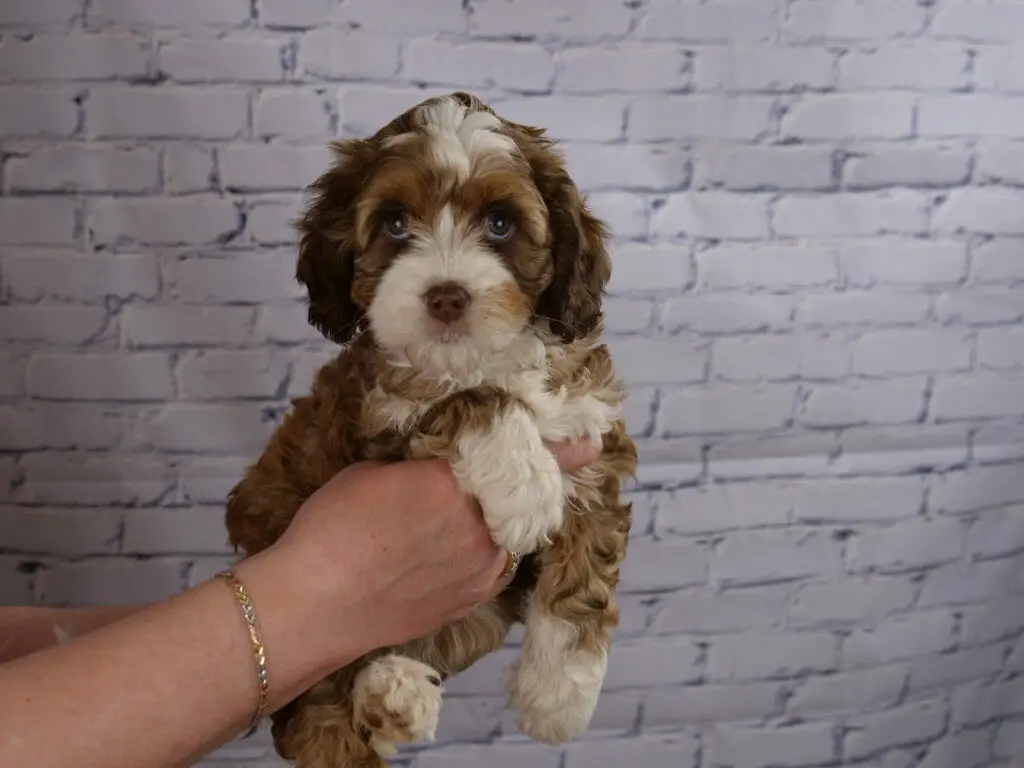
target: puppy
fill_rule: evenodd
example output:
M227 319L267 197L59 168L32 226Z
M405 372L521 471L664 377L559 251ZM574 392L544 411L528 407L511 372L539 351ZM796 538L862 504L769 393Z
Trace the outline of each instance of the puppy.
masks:
M313 200L298 224L300 239L297 278L309 293L309 322L343 349L318 372L310 395L297 399L260 457L230 494L225 518L231 543L250 557L278 539L304 500L342 468L357 461L436 457L449 460L461 488L478 499L495 543L523 557L517 574L502 595L463 619L403 646L379 649L314 686L272 717L276 752L302 768L378 768L400 743L434 739L443 692L438 683L501 647L513 622L524 623L525 641L509 678L510 700L524 734L551 745L573 738L588 728L606 672L611 630L619 623L615 593L630 526L630 505L620 497L622 483L635 473L637 453L620 415L624 392L601 336L601 301L611 270L605 226L592 215L545 131L505 121L471 94L456 93L423 101L368 138L334 143L336 162L311 186ZM543 443L585 436L603 441L603 453L590 467L564 476Z

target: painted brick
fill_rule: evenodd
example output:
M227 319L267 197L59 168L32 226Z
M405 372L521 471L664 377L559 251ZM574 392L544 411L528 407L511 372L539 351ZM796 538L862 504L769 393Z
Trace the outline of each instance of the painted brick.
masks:
M621 567L621 587L626 591L672 590L681 586L694 586L707 581L707 556L701 547L686 542L640 539L630 543L629 548L633 555Z
M550 54L542 47L528 44L480 43L460 45L439 41L420 39L408 43L405 52L405 67L419 81L446 85L458 83L477 88L496 86L518 91L546 91L556 71Z
M772 289L803 288L833 284L838 278L836 255L830 248L797 245L757 246L741 244L715 245L699 252L696 257L701 284L705 288L738 288L747 287Z
M78 213L78 206L74 201L65 199L49 199L38 197L30 198L7 198L0 200L0 245L70 245L76 241L76 221Z
M90 233L95 243L110 246L127 242L148 245L197 245L214 244L230 237L239 229L241 222L239 211L231 202L221 199L204 199L191 196L166 200L129 198L99 202L93 206L90 222Z
M695 737L684 735L674 735L658 736L640 736L635 739L604 742L595 741L571 745L567 751L566 768L613 768L628 764L672 765L681 768L698 768L698 743Z
M250 337L254 311L251 307L231 307L147 306L127 307L124 313L124 339L128 346L140 348L181 345L210 346L242 343Z
M537 5L525 0L498 1L492 0L481 0L472 4L470 31L474 34L485 37L538 37L553 38L559 41L589 41L620 37L627 33L631 27L633 15L625 4L609 5L599 13L594 13L587 0L568 0L557 5Z
M931 407L933 416L938 420L948 420L979 417L997 417L1020 413L1024 404L1024 377L986 373L961 376L937 381L933 394Z
M82 404L38 403L29 408L22 409L11 406L0 406L0 426L3 434L0 438L0 449L14 451L92 449L112 449L121 441L131 422L129 415L120 413L111 408L97 408Z
M42 89L30 86L0 86L0 136L7 138L34 138L67 137L75 133L79 120L79 109L76 99L78 90L55 88Z
M780 710L780 697L785 689L781 682L761 682L729 685L707 685L656 689L647 696L643 704L642 726L644 730L678 729L681 724L711 724L734 720L757 720L778 714Z
M157 401L172 398L174 394L173 382L170 377L171 356L163 353L138 353L82 352L78 353L39 353L31 358L26 369L27 391L34 397L57 400Z
M250 3L246 0L225 0L214 5L201 0L183 0L170 6L157 0L97 0L91 6L90 21L97 23L109 23L119 25L168 27L180 29L195 29L205 27L231 27L244 25L250 19Z
M783 31L787 38L795 41L808 40L861 40L876 41L913 35L923 28L926 18L925 10L912 0L806 0L796 0L790 5Z
M825 335L772 334L728 337L715 341L712 370L715 377L731 381L813 379L830 379L843 377L850 369L850 350L844 338Z
M829 712L861 712L890 707L900 698L906 677L906 669L896 666L862 670L854 673L845 673L809 678L797 690L787 704L787 714L798 717Z
M912 146L876 147L853 148L843 167L843 183L849 189L878 189L893 186L945 187L964 183L970 175L971 154L958 146L930 145Z
M961 233L965 232L990 235L1024 235L1024 227L1016 215L1024 198L1024 192L1017 190L1002 190L990 188L951 191L948 198L935 212L932 225L936 231Z
M69 191L123 193L143 193L156 191L160 178L160 156L149 148L90 148L83 146L65 145L37 151L25 158L12 159L7 168L7 177L10 190L30 192L56 192Z
M691 639L679 637L659 637L614 642L608 660L608 670L604 683L604 690L613 690L621 688L643 688L674 684L691 683L699 680L702 674L700 666L701 650Z
M842 571L842 551L840 543L826 532L798 530L793 531L735 532L728 534L716 548L710 574L714 580L727 586L803 579L813 576L834 577Z
M329 1L332 23L363 28L375 32L381 32L398 36L459 32L466 29L466 3L461 0L438 0L428 6L417 3L410 4L402 0L353 0L345 3L339 8L334 0Z
M697 188L714 187L743 191L757 191L767 189L802 190L825 190L833 187L833 155L828 149L796 147L765 147L739 148L727 146L709 146L695 158L694 183Z
M160 281L157 260L150 255L93 253L88 255L71 251L38 253L22 256L18 250L8 254L0 254L7 289L14 298L34 302L44 298L88 304L101 303L109 296L125 300L132 298L151 299L159 293Z
M167 493L174 483L174 472L164 457L158 459L137 455L94 455L60 452L50 452L24 455L19 463L25 480L16 497L16 501L32 504L57 506L100 507L153 504Z
M874 571L883 573L917 569L944 564L958 559L963 555L966 525L956 520L939 522L919 520L891 527L866 531L854 539L848 551L852 569Z
M842 657L844 665L850 667L875 666L930 654L941 653L950 649L955 643L956 618L952 611L933 611L912 613L908 615L886 619L869 628L857 628L843 640Z
M708 753L714 765L730 765L747 768L766 768L773 765L808 766L829 762L834 758L834 745L831 729L827 723L806 724L782 728L764 729L722 726L713 728L708 735Z
M282 82L287 74L284 63L290 41L283 37L237 35L188 37L170 41L160 46L158 52L158 72L173 81L181 83L230 82Z
M400 46L398 41L367 33L360 30L344 31L333 29L317 29L304 35L300 42L298 58L299 71L306 77L327 79L362 78L386 78L397 74L400 64L399 54Z
M656 532L660 535L698 535L750 527L754 525L765 526L784 525L790 521L790 513L798 491L793 483L744 483L740 484L714 484L657 494ZM749 511L755 504L758 508L756 521L751 519Z
M276 89L262 89L254 104L254 129L256 137L262 139L280 139L292 141L303 141L326 140L331 129L331 114L332 108L330 96L322 90Z
M125 34L89 34L74 31L74 33L33 35L30 39L6 38L0 44L0 70L16 71L19 81L53 81L100 80L120 78L138 78L147 75L146 41L143 37Z
M142 87L112 86L91 90L85 108L87 126L91 136L98 139L139 138L193 138L211 140L226 140L240 137L247 131L248 111L248 98L245 91L235 88L196 88L180 87L148 89Z
M760 332L785 328L789 326L793 310L793 300L783 296L753 296L749 294L730 293L719 295L689 295L667 301L660 324L667 333L686 331L702 334L727 334L745 332Z
M717 388L712 389L690 389L667 393L662 400L659 424L661 433L667 436L713 433L742 432L749 429L766 430L783 426L791 419L795 404L796 388L789 386Z
M694 192L670 195L664 204L654 212L651 222L652 233L659 238L683 237L734 240L756 240L768 234L768 202L762 197L721 192Z
M185 562L178 559L156 559L140 562L129 559L104 558L73 563L60 563L41 574L38 589L43 603L50 605L90 605L142 603L165 598L180 591L184 581Z
M943 734L946 726L947 711L943 702L922 702L903 706L890 711L861 715L846 722L850 731L845 737L844 753L848 758L857 759L868 757L892 747L927 742Z
M853 346L853 369L855 373L867 376L895 375L939 371L955 371L969 369L971 361L972 338L962 331L934 331L923 329L895 329L864 334Z
M217 186L214 169L214 152L208 148L185 144L170 144L164 151L164 189L171 194L180 194L211 191Z
M628 112L628 135L632 140L647 141L698 139L733 140L752 140L766 133L771 127L772 98L754 96L736 101L717 96L696 94L638 98Z
M929 43L913 42L895 44L868 51L849 51L839 62L838 86L842 89L885 89L892 88L926 90L950 90L965 88L970 78L967 46L954 43ZM911 3L904 3L902 7L910 11ZM806 7L814 4L802 3ZM881 5L875 2L876 9Z
M859 383L850 385L834 386L822 385L811 388L798 413L798 420L812 427L845 427L868 424L894 424L916 422L923 416L926 405L927 380L922 377L879 382Z
M1004 143L980 148L978 152L975 167L975 177L979 183L1001 183L1009 185L1015 185L1024 184L1024 160L1021 156L1016 145L1009 143Z
M682 150L656 145L601 145L589 143L585 144L566 144L561 148L567 157L569 170L580 189L585 192L618 188L628 190L645 191L665 191L679 189L686 186L689 178L689 155Z
M871 287L888 284L900 286L952 286L961 282L967 270L967 254L964 244L952 241L922 241L910 239L886 239L873 242L860 242L844 243L839 249L839 262L842 275L849 284L861 287ZM901 294L899 298L912 302L915 297ZM893 258L893 252L898 252L898 258Z
M741 44L701 49L695 63L695 82L700 90L716 90L766 92L780 92L823 89L834 84L833 66L834 54L826 48L798 47L780 47L765 45ZM740 102L734 102L736 108L740 107Z
M708 669L711 678L736 679L756 679L782 677L792 677L809 673L819 673L833 670L837 662L837 651L839 642L833 634L822 632L801 632L803 633L730 635L713 639L709 652Z
M909 578L877 578L857 579L849 578L844 581L832 583L813 584L802 587L797 594L793 609L793 620L800 626L814 626L819 624L861 622L880 619L906 609L912 604L916 595L915 584Z
M682 88L688 84L691 78L686 54L673 45L656 43L643 45L632 43L628 44L569 49L559 57L558 71L555 77L555 88L560 92L581 94L611 91L650 91Z
M851 94L830 94L805 97L788 110L782 118L781 131L784 136L796 139L813 140L830 140L859 138L878 139L896 139L909 137L912 129L914 101L909 95L897 93L855 93Z
M973 41L990 42L1011 42L1024 20L1024 9L1015 3L1002 0L998 2L968 2L952 3L937 10L930 27L932 35L939 38L950 38Z
M9 4L0 10L0 25L25 26L60 24L65 24L82 15L83 7L79 0L39 0L35 2L26 4Z
M1019 138L1021 127L1024 123L1020 99L1007 99L984 93L971 94L939 95L922 97L917 109L917 131L920 136L926 138L943 138L970 135L989 137Z
M900 234L922 234L927 229L928 213L928 199L922 195L908 190L875 192L845 193L814 198L795 195L781 198L776 204L773 219L773 227L776 234L791 237L849 237Z

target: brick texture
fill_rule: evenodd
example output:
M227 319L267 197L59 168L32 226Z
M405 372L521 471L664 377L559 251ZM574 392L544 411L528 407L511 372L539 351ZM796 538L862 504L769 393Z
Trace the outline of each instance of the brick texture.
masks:
M451 681L438 744L405 749L397 762L415 768L530 765L540 768L826 768L1008 768L1024 750L1024 124L1024 2L1007 0L2 0L0 24L0 603L105 604L162 597L206 579L229 559L221 519L224 494L262 445L290 397L301 394L330 348L307 324L294 274L293 217L333 138L367 132L424 96L456 88L474 89L513 119L546 126L563 144L573 172L616 235L615 273L607 303L609 338L630 388L629 423L642 448L634 533L622 580L622 622L592 732L562 749L527 743L505 710L501 674L514 646ZM204 759L203 767L276 766L263 733Z

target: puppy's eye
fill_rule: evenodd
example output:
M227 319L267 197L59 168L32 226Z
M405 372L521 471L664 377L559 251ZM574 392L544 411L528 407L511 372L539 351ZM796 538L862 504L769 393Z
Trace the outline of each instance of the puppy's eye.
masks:
M488 239L495 241L503 241L508 239L511 235L514 229L514 224L510 215L505 211L499 208L496 208L489 211L485 219L486 231Z
M382 222L382 229L385 235L390 239L396 241L405 241L411 234L408 227L408 216L407 212L401 209L394 209L386 212L383 217Z

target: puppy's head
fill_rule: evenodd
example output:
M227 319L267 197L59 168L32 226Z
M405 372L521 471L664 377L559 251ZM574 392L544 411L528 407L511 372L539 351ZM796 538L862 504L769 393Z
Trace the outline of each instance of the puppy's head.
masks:
M551 329L566 342L591 331L600 319L602 293L611 273L604 226L590 214L561 157L541 130L504 121L470 94L457 93L425 101L406 112L369 138L335 143L336 163L312 185L313 200L299 224L300 248L297 276L309 293L309 321L331 340L345 344L357 329L368 324L382 348L416 366L441 369L483 364L536 324Z

